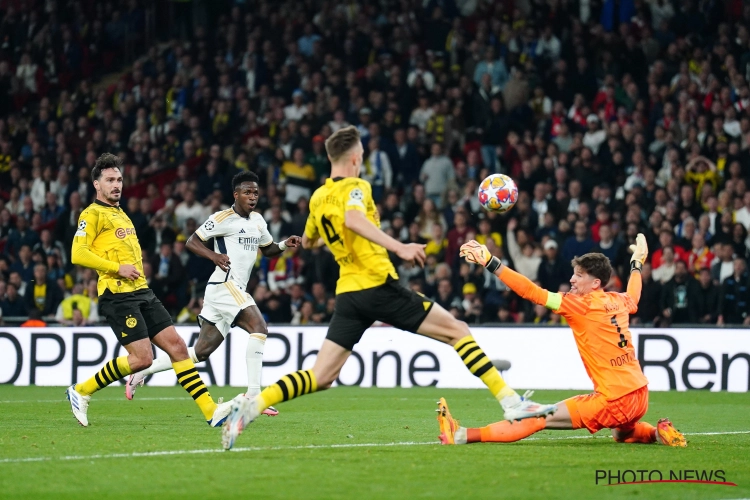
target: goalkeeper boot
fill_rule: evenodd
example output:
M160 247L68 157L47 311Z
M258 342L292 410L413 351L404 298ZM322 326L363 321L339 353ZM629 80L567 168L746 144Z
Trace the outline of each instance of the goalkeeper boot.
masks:
M72 412L74 416L81 426L88 427L87 411L91 397L90 395L87 396L83 395L76 391L74 383L66 391L66 396L70 403Z
M557 406L553 404L544 405L536 403L529 399L533 395L533 391L526 391L523 396L516 394L506 397L501 400L501 405L504 411L504 419L510 421L519 420L537 417L543 417L554 414L557 410Z
M442 445L456 444L455 437L456 432L459 428L459 424L457 420L452 417L445 398L441 398L437 403L438 407L436 411L438 414L437 418L439 425L440 432L439 439Z
M230 450L233 446L238 436L243 432L244 428L255 420L261 413L255 398L251 400L243 396L244 397L236 397L231 403L231 411L226 419L223 426L222 435L222 445L225 450Z
M128 377L128 381L125 385L125 395L128 400L132 400L137 388L143 386L145 381L147 377L144 373L145 370L140 372L132 374Z
M657 424L657 440L662 444L675 447L686 447L687 443L684 435L675 428L669 419L660 419Z

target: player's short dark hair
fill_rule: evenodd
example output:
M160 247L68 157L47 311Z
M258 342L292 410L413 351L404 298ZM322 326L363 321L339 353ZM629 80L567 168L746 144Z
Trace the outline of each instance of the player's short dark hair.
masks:
M609 258L601 253L587 253L582 256L572 259L571 264L574 269L577 265L586 273L601 281L602 287L606 285L609 281L613 271Z
M240 187L242 183L247 182L254 182L259 185L259 177L254 172L250 171L242 171L234 176L232 179L232 188L234 192Z
M122 172L123 168L122 159L114 154L108 153L103 153L97 160L91 172L91 176L92 182L100 179L102 171L111 168L116 168Z
M352 125L340 129L329 137L325 142L326 151L331 161L334 162L340 159L346 153L362 140L358 129Z

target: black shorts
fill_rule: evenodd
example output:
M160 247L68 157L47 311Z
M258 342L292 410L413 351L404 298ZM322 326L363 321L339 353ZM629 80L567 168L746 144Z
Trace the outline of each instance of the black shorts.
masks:
M146 288L130 292L114 294L107 289L99 298L99 309L100 315L104 316L122 345L126 345L137 340L154 337L160 332L173 324L172 318L162 304L156 297L151 289Z
M377 320L415 334L434 304L431 300L415 292L400 286L396 280L389 279L385 284L365 290L343 293L336 296L335 310L329 326L326 338L332 341L348 350L352 350L355 344L359 342L364 332Z

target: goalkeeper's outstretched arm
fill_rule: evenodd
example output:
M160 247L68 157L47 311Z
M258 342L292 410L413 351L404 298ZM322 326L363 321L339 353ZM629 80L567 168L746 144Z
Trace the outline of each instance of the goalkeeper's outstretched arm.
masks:
M536 304L544 306L554 311L558 310L562 302L562 295L558 293L549 291L538 286L521 274L502 265L498 259L490 254L486 247L472 240L461 247L460 256L465 258L469 262L484 266L518 295Z
M648 249L645 237L641 232L636 237L636 243L629 247L632 253L630 262L631 274L628 282L627 293L637 305L641 297L642 285L642 280L641 273L642 267L645 262L648 255Z

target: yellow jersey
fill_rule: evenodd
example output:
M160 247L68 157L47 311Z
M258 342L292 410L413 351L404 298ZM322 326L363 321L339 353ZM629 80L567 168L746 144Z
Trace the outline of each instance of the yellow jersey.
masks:
M398 279L398 276L385 248L372 242L345 227L345 213L349 210L357 210L365 214L368 219L380 229L380 218L372 196L371 187L368 182L359 178L346 178L326 179L325 184L317 189L313 194L310 201L310 213L305 226L305 236L313 241L322 236L326 245L331 251L340 268L340 275L337 283L336 294L368 289L384 284L388 278Z
M148 288L142 264L142 253L133 223L119 206L114 206L96 200L81 213L77 230L74 236L71 254L72 263L96 270L99 274L98 285L98 294L101 295L107 289L114 293L125 293ZM118 275L119 266L123 264L134 265L141 275L135 280L129 280Z

